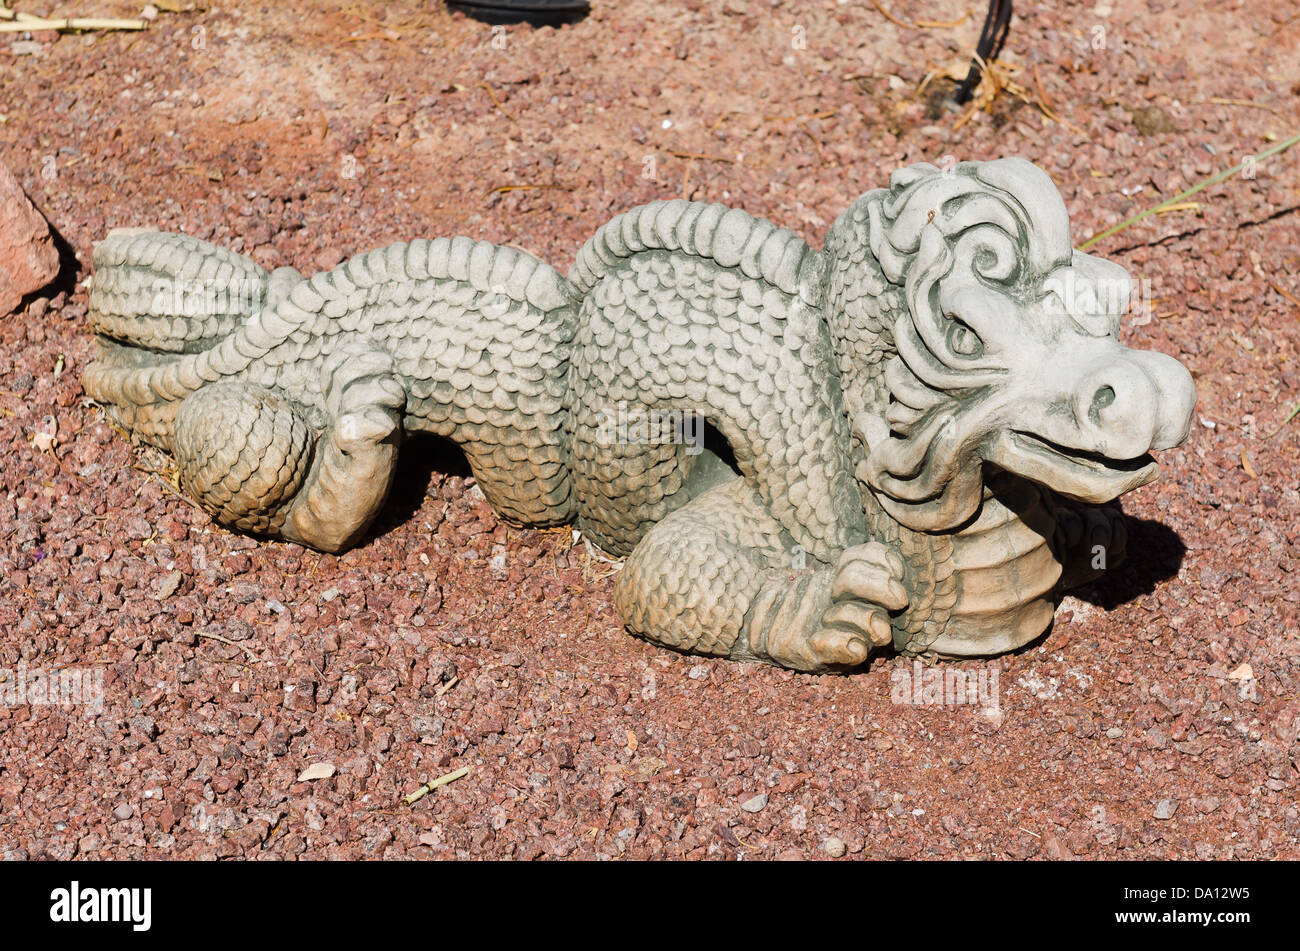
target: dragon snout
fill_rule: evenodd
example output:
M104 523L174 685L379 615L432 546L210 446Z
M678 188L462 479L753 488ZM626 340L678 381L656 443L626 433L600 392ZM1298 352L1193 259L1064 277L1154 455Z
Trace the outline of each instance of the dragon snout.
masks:
M1173 358L1157 352L1130 350L1099 363L1082 375L1073 392L1072 403L1081 443L1090 449L1116 459L1135 458L1149 451L1171 448L1182 443L1188 436L1196 395L1193 379L1184 366Z
M1113 340L1100 343L1070 368L1045 369L1038 381L1039 388L1057 393L1056 398L1035 400L1023 395L1013 404L1028 410L1017 423L995 434L984 447L983 458L1004 469L1034 480L1066 496L1093 504L1107 501L1155 479L1159 468L1147 452L1174 447L1187 439L1197 393L1190 374L1178 361L1159 353L1126 349Z

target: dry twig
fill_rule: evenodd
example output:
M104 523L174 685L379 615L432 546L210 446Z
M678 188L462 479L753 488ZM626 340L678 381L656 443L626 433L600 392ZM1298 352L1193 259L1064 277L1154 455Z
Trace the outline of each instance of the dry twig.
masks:
M679 151L669 151L668 154L675 157L696 160L726 163L727 164L734 164L734 160L726 157Z
M906 29L919 29L950 28L958 26L965 22L970 17L970 10L965 11L960 18L950 21L929 21L919 20L914 23L909 23L897 17L891 13L881 4L880 0L872 0L873 4L885 18L896 25Z
M476 84L485 89L497 109L510 120L516 122L518 121L517 117L507 110L489 85L483 81Z
M1212 97L1205 101L1212 104L1257 108L1262 109L1276 115L1282 114L1277 109L1269 105L1248 100L1220 97Z
M54 18L42 17L15 11L6 7L0 6L0 28L0 33L52 30L59 31L96 30L143 30L146 26L146 21L137 19L101 18Z
M244 651L251 661L257 662L258 659L256 654L252 649L245 645L233 641L219 635L205 632L197 632L197 636L201 638L210 639Z
M470 772L469 767L463 767L427 782L416 790L403 798L404 804L411 805L418 801L438 787L464 777Z
M485 195L525 190L548 189L571 190L569 186L565 186L560 184L553 183L549 184L527 184L507 185L497 186L488 190Z
M1275 291L1300 308L1300 300L1295 296L1274 282L1270 281L1269 284Z
M1079 250L1083 251L1102 240L1115 234L1146 218L1184 203L1187 199L1205 189L1228 179L1239 173L1248 166L1285 151L1300 142L1300 133L1254 156L1250 157L1241 163L1202 182L1163 202L1149 208L1090 238L1079 246Z

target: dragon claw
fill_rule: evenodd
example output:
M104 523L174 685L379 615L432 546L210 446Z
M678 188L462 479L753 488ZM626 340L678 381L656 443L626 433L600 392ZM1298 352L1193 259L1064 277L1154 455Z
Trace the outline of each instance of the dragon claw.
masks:
M371 349L345 348L335 354L325 370L327 384L327 405L331 414L337 419L351 409L375 405L385 405L396 409L405 404L405 392L394 377L394 360L388 353Z
M862 663L871 648L889 645L894 640L890 613L905 610L911 600L903 582L906 575L906 563L898 553L877 542L869 542L845 550L839 560L830 589L832 604L821 616L823 628L813 635L813 644L826 644L854 657L853 663Z
M910 600L904 583L906 564L900 555L875 541L844 550L835 569L806 581L775 598L758 612L758 629L767 631L763 653L776 662L795 669L813 671L839 667L855 667L865 662L873 649L894 642L890 613L907 609Z
M888 616L880 608L860 602L847 601L835 604L825 612L822 618L823 623L833 628L847 628L867 637L870 642L876 646L884 646L892 641L892 630Z
M849 600L872 603L891 611L900 611L907 607L910 599L902 581L905 576L905 564L899 555L878 542L871 542L846 549L840 558L831 591L832 601L839 602Z
M376 408L368 408L360 411L346 414L337 419L335 428L336 442L344 452L350 453L367 445L381 442L390 436L398 427L398 423L393 414Z
M863 663L868 657L871 647L868 642L854 632L837 628L822 628L810 638L809 645L824 663L853 666Z

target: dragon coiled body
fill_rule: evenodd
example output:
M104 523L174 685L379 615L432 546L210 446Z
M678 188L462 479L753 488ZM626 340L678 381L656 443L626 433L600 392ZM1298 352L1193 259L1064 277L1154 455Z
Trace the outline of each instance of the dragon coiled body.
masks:
M100 353L83 375L84 388L124 426L177 458L182 489L224 525L336 552L359 542L382 505L404 435L429 432L457 442L491 506L512 523L542 526L573 522L607 551L627 557L614 597L629 629L674 648L813 670L856 666L879 644L919 652L944 643L955 653L979 653L988 624L960 625L961 613L1011 620L1012 636L984 644L1007 650L1046 625L1041 606L1059 576L1033 560L1058 556L1050 492L1005 472L989 482L977 515L938 531L908 524L906 492L892 502L871 484L884 434L892 479L918 453L887 422L898 400L890 381L906 380L895 339L913 318L906 264L894 248L903 193L930 173L907 170L891 190L871 191L840 216L819 252L785 229L726 206L673 201L650 203L613 218L583 246L567 279L528 253L464 238L410 241L363 254L307 280L288 267L268 273L246 258L187 236L150 232L116 232L97 247L90 305ZM611 414L699 419L698 438L609 438ZM935 390L928 412L954 412Z

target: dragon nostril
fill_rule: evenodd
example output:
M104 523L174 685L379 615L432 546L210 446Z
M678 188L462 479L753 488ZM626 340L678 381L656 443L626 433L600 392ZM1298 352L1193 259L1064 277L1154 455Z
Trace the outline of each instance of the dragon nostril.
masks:
M1114 389L1109 385L1104 385L1096 389L1089 412L1089 417L1094 424L1100 424L1101 413L1109 406L1114 403L1116 396Z

